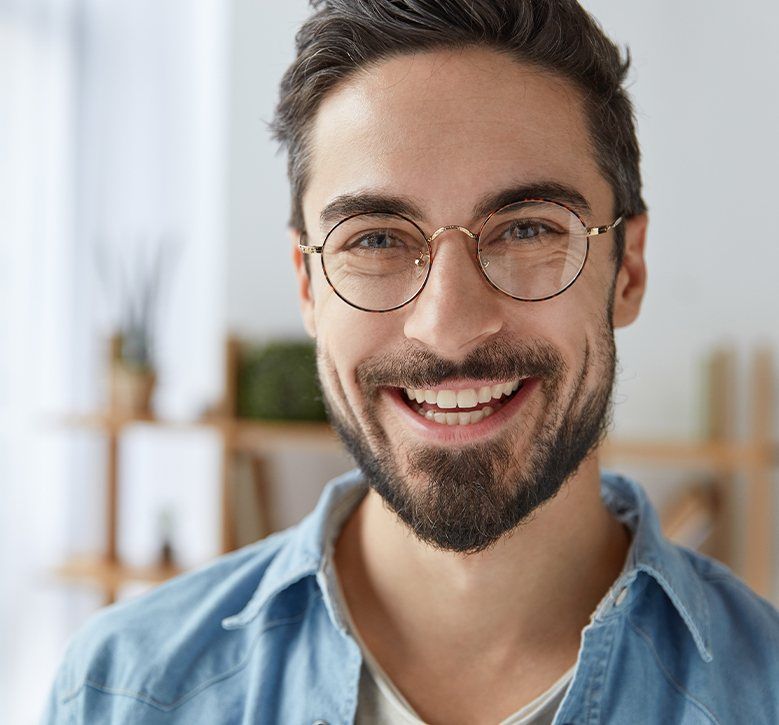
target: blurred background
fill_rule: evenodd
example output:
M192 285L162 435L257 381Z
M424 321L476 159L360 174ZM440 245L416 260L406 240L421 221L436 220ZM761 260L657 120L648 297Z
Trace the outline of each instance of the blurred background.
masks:
M0 0L0 723L36 722L68 637L100 605L137 594L171 575L296 521L311 509L325 481L352 466L323 423L311 386L310 351L299 319L286 228L288 201L285 162L267 133L281 75L292 58L294 31L308 13L307 2L251 0ZM651 279L642 316L632 328L618 332L619 369L613 430L605 462L640 479L661 512L664 526L677 541L720 557L762 595L779 604L776 387L779 340L779 251L776 213L779 111L775 71L779 64L779 5L763 0L739 5L705 2L590 0L584 3L616 41L629 45L633 60L630 87L636 106L651 224L647 253Z

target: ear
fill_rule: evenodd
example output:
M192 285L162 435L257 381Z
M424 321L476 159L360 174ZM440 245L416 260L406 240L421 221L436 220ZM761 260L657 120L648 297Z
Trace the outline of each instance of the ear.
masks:
M625 247L622 262L617 272L614 291L613 324L615 328L627 326L635 320L639 313L646 286L647 275L644 251L648 219L648 215L644 213L625 219Z
M299 301L304 326L310 337L316 338L314 308L314 301L311 280L305 265L304 256L299 247L301 236L300 230L290 227L288 231L291 243L292 260L296 275Z

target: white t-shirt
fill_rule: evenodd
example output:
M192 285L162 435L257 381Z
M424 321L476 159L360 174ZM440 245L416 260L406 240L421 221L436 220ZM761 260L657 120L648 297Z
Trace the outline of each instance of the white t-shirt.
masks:
M357 708L354 723L358 725L425 725L425 721L421 719L371 654L358 632L349 612L337 573L335 579L340 608L344 613L351 633L362 650L363 660L360 677ZM566 672L546 691L502 721L499 725L550 725L573 677L576 668L575 664Z
M424 725L425 721L421 719L385 674L373 671L374 665L367 665L364 661L361 671L357 710L355 718L356 725ZM499 725L550 725L573 677L575 665L545 692L502 721Z

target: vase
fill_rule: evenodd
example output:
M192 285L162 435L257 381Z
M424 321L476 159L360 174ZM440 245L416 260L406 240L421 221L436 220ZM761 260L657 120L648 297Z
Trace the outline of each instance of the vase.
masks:
M111 366L110 377L110 406L113 413L142 417L152 417L151 400L156 384L156 376L154 372L149 370L140 370L129 367L119 361L114 361Z

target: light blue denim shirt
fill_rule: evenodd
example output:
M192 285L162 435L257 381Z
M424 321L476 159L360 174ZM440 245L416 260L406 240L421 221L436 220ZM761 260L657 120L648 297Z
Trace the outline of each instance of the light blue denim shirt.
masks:
M352 723L354 717L362 659L359 647L347 632L343 613L335 604L331 548L342 523L368 489L357 470L328 483L315 510L297 525L179 577L138 598L103 609L73 637L53 687L44 721L48 723L218 724L227 723L299 725ZM617 723L778 725L779 721L779 612L716 561L673 544L662 536L656 514L641 486L619 476L603 474L600 494L611 512L634 533L625 568L598 607L582 633L575 676L556 715L555 724Z

